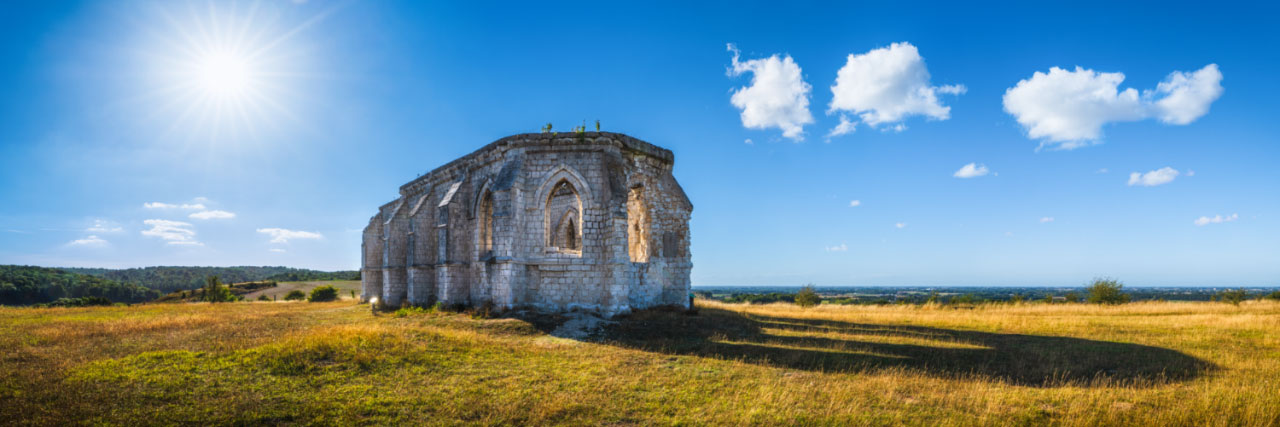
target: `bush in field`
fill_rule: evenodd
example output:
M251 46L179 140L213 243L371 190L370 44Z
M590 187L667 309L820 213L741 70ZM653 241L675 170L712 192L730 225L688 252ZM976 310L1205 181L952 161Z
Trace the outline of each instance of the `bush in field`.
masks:
M284 298L287 301L293 301L306 299L306 295L303 291L295 289L287 293Z
M271 301L271 298L267 297L264 293L257 298L258 301Z
M330 285L325 285L314 288L311 292L308 298L308 302L326 302L338 300L338 293L336 288Z
M1238 306L1247 296L1247 292L1243 289L1239 289L1235 290L1227 290L1219 293L1218 298L1219 301L1232 304Z
M1071 303L1077 303L1081 301L1081 298L1079 294L1075 292L1067 292L1064 296L1066 302Z
M43 304L35 305L38 307L77 307L100 306L109 306L114 304L107 298L95 296L87 296L89 297L67 298L60 298L55 301Z
M795 294L795 304L801 307L809 307L817 305L821 303L822 299L817 293L812 285L805 285Z
M1130 301L1130 295L1122 291L1123 284L1114 279L1104 278L1097 278L1085 289L1088 293L1087 302L1097 304L1122 304Z
M1270 294L1266 295L1266 298L1272 299L1273 300L1280 301L1280 291L1275 291Z

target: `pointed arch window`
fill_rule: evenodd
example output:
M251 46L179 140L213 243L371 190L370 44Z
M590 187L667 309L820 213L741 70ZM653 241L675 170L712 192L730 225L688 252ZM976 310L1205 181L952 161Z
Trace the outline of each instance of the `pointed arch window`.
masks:
M479 231L477 246L482 257L491 254L493 250L494 232L494 223L493 212L494 210L493 193L486 190L480 201L477 218Z
M647 206L644 197L644 187L639 186L629 189L627 203L627 232L628 254L632 262L648 262L650 255L649 245L650 225Z
M582 203L577 190L568 180L561 180L555 184L546 201L545 216L547 247L559 252L579 253L582 249Z

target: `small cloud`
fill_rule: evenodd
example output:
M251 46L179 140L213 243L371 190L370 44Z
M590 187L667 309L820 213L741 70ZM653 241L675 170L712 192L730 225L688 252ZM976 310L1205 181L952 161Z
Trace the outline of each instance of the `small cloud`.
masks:
M1234 213L1228 216L1216 215L1213 217L1201 216L1193 222L1197 226L1203 226L1209 224L1217 224L1235 221L1240 217Z
M744 127L750 129L778 128L783 131L783 136L797 142L803 140L803 126L814 122L809 109L809 100L811 87L803 78L802 70L789 55L781 57L777 54L764 58L740 61L740 52L731 44L727 44L727 50L733 53L732 62L727 74L731 77L752 73L751 85L733 90L730 101L733 106L741 110L740 118Z
M857 207L861 205L862 204L860 200L851 200L849 204L850 207Z
M320 239L324 237L319 233L304 231L291 230L279 228L261 228L256 231L271 236L270 243L288 243L289 240L296 239Z
M1013 235L1015 234L1011 231L1006 231L1005 233L1004 231L1004 236L1009 237L1015 236Z
M842 243L842 244L836 246L824 247L825 251L830 252L843 252L848 250L848 248L846 244Z
M1056 219L1054 217L1050 217L1046 216L1039 219L1040 224L1041 223L1047 223L1052 222Z
M279 248L272 248L271 247L270 252L281 253L285 253L286 251L285 249Z
M895 228L902 229L904 228L908 225L904 222L899 222L895 223Z
M151 209L171 209L194 210L203 210L207 208L202 203L184 204L173 204L161 202L149 202L144 204L144 208Z
M167 242L168 245L183 246L204 246L203 242L193 241L171 241Z
M98 247L106 246L109 242L95 235L91 235L81 239L74 240L68 243L69 246Z
M200 245L202 244L194 240L195 232L192 228L191 224L183 222L160 219L148 219L143 222L152 228L140 231L143 236L154 237L167 241L168 244L179 245Z
M1109 172L1110 171L1106 168L1100 168L1102 169L1098 169L1095 173L1100 174L1105 174Z
M857 122L852 120L845 114L841 114L839 118L839 124L830 131L827 136L828 143L830 138L851 133L856 131L856 126Z
M953 176L959 178L973 178L987 175L989 171L985 165L973 163L965 165L954 173Z
M235 218L235 214L231 212L219 210L207 210L193 213L189 215L190 218L202 220L215 219L228 219Z
M745 139L744 143L747 145L754 145L754 143L752 139L748 138L749 139Z
M115 233L122 232L124 229L114 222L98 219L93 222L93 224L85 230L86 232L97 233Z
M1188 170L1185 174L1186 177L1191 177L1195 175L1195 171L1193 170Z
M1180 173L1176 170L1170 167L1165 167L1160 169L1155 170L1144 173L1135 172L1131 173L1128 182L1128 186L1155 186L1165 184L1173 181Z

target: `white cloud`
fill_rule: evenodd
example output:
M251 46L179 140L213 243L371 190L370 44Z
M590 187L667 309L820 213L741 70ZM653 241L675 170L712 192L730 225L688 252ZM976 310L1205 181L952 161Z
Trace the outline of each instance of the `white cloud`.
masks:
M149 202L144 204L144 207L148 209L172 209L195 210L203 210L207 208L202 203L186 204L173 204L161 202Z
M281 253L285 253L286 251L285 249L281 248L272 248L271 247L270 252Z
M1185 176L1190 177L1194 176L1195 175L1195 171L1193 170L1188 170L1185 174Z
M1047 223L1052 222L1056 219L1053 217L1046 217L1048 216L1040 218L1039 222L1042 223Z
M916 115L938 120L948 120L950 107L943 105L938 99L937 94L962 95L967 89L961 85L932 86L929 73L916 47L906 42L892 44L888 47L875 49L863 54L849 54L845 65L838 71L836 82L831 88L833 98L829 105L828 114L843 112L856 114L862 122L873 128L886 124L897 124L887 128L899 132L906 128L900 121ZM852 132L857 122L850 120L842 113L840 124L830 132L830 137Z
M752 77L751 85L734 90L730 100L732 105L741 110L741 121L747 129L758 129L777 128L782 130L784 137L797 141L803 140L803 126L814 122L808 107L811 86L804 81L801 69L789 55L781 58L776 54L766 58L739 61L739 51L730 43L727 47L733 54L731 68L727 71L730 77L751 73Z
M1197 226L1203 226L1209 224L1217 224L1235 221L1240 217L1234 213L1228 216L1216 215L1213 217L1201 216L1193 222Z
M1041 147L1048 146L1054 149L1072 149L1092 144L1101 137L1101 126L1113 122L1135 121L1154 117L1167 124L1185 125L1206 114L1210 104L1220 96L1223 90L1220 84L1222 76L1215 64L1210 64L1195 73L1173 72L1152 91L1139 92L1132 88L1120 90L1118 86L1125 78L1123 73L1105 73L1077 67L1072 72L1053 66L1047 74L1037 71L1031 78L1020 81L1003 95L1004 110L1013 116L1027 130L1029 138L1042 140Z
M219 210L207 210L193 213L189 215L190 218L203 220L214 219L228 219L235 218L235 214L231 212Z
M744 143L748 145L754 145L754 143L752 139L748 138L749 139L745 139Z
M1155 186L1165 184L1173 181L1176 177L1180 175L1180 172L1170 167L1164 167L1159 169L1146 172L1147 173L1132 172L1129 177L1128 184L1130 186L1138 185L1143 186Z
M98 247L106 246L109 242L94 235L90 235L85 238L81 239L74 240L68 243L68 245L73 246Z
M902 229L904 228L908 225L904 222L899 222L895 223L895 228Z
M848 250L848 248L846 244L842 243L842 244L835 246L825 247L824 249L828 252L843 252Z
M300 231L277 228L262 228L257 230L257 232L272 236L271 243L287 243L292 239L320 239L324 237L319 233L304 231Z
M1105 168L1101 168L1097 170L1096 173L1101 174L1105 174L1109 172L1109 169Z
M94 221L93 225L86 229L85 232L100 233L115 233L122 232L124 229L114 222L98 219Z
M827 135L828 142L831 137L843 135L856 131L856 127L857 121L849 119L848 115L841 114L839 118L839 124L830 131Z
M851 200L849 204L850 207L857 207L861 205L861 201L859 200Z
M1221 85L1222 75L1216 64L1210 64L1199 70L1191 73L1176 71L1167 76L1165 80L1158 84L1155 94L1143 93L1149 96L1164 96L1154 102L1155 115L1164 123L1183 125L1190 123L1208 113L1209 107L1222 93L1224 89Z
M195 232L192 228L192 224L183 222L160 219L148 219L143 222L152 228L140 231L143 236L156 237L166 241L168 244L177 245L200 245L202 244L194 240Z
M985 165L973 163L970 163L965 165L954 173L953 176L959 178L973 178L987 175L989 173L989 169Z

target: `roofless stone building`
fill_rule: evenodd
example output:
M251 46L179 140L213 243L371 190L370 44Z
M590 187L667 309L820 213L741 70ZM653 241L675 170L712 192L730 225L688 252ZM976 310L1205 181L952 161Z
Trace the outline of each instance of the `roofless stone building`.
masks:
M519 134L497 140L470 154L446 164L400 187L400 197L380 207L363 233L362 299L380 298L388 306L443 304L477 305L491 302L497 309L530 308L547 311L590 310L610 315L656 306L687 306L691 271L689 221L693 206L672 174L673 154L667 150L623 134L603 132Z

